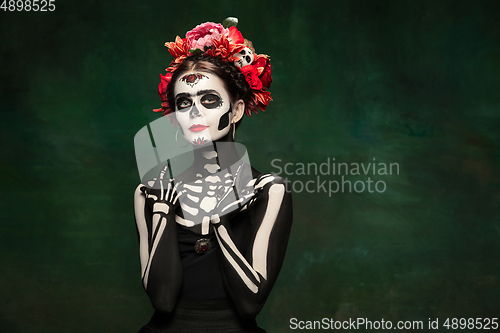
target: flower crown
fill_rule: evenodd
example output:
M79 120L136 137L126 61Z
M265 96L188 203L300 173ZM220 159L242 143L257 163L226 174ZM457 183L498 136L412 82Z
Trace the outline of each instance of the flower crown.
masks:
M161 108L153 110L167 115L176 111L169 105L166 93L168 85L172 78L172 74L185 59L192 55L206 55L220 58L224 61L229 61L239 68L252 90L252 94L250 102L246 104L245 112L249 116L254 112L265 111L271 100L271 94L268 90L272 82L271 67L269 56L262 54L256 54L251 42L243 37L236 27L237 19L233 18L227 18L222 25L211 22L207 22L199 25L187 33L185 38L176 37L175 42L166 42L165 45L174 59L166 70L166 75L160 75L161 79L159 86L159 95L162 101Z

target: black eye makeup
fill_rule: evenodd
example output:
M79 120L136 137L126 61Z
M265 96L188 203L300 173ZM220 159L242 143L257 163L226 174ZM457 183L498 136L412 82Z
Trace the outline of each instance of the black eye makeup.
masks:
M176 102L177 110L182 112L183 111L187 111L184 109L190 108L192 105L192 101L190 98L184 97L180 97L182 98L178 98Z
M203 96L202 96L200 101L203 106L208 109L212 109L220 107L222 105L222 101L221 97L215 94L207 94Z

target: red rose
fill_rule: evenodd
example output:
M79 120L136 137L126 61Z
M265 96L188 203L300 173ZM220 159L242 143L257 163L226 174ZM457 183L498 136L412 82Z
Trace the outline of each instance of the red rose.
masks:
M268 59L264 57L258 57L260 58L256 61L255 66L257 68L258 74L260 71L260 73L259 77L265 87L269 89L273 79L272 80L271 71L271 65L269 59Z
M273 80L271 74L271 64L269 60L267 60L267 63L260 77L260 79L265 87L269 89L271 84Z
M172 73L168 72L164 75L160 74L161 80L161 81L158 86L159 91L159 95L162 101L163 102L167 101L167 98L166 93L168 85L171 80L172 76Z
M158 86L158 93L162 101L161 106L161 108L152 110L155 112L162 112L164 116L165 115L166 115L172 112L172 111L169 104L168 103L166 94L168 85L170 82L172 77L172 73L168 72L164 75L160 74L161 81L160 82Z
M262 88L262 82L259 78L257 74L257 68L252 65L248 65L241 68L241 71L244 75L246 80L252 89L257 90L261 90Z

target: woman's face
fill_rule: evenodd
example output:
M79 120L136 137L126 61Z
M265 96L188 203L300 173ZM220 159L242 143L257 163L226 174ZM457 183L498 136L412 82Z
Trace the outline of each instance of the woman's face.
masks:
M175 84L174 94L175 98L175 111L176 118L182 130L184 138L189 142L196 145L202 145L209 142L218 140L229 133L232 114L232 109L230 98L222 80L218 76L208 73L194 71L181 74Z

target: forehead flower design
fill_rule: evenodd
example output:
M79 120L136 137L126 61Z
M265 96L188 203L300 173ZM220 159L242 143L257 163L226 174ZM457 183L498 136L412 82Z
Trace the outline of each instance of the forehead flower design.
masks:
M207 76L200 73L195 73L197 74L186 74L186 75L182 77L180 81L184 82L190 86L192 87L198 83L200 79L204 78L208 78Z
M174 108L169 105L166 95L166 89L172 78L172 74L186 58L192 55L204 55L217 57L236 65L244 75L252 91L251 101L246 104L245 112L249 116L254 112L265 111L271 100L271 94L268 90L272 82L270 58L264 54L257 54L251 42L243 37L241 33L236 27L237 19L228 18L222 24L207 22L199 25L187 32L185 38L177 36L174 42L166 42L165 45L174 59L166 70L166 75L160 75L161 79L159 86L159 95L162 101L161 108L153 110L157 112L162 112L164 116L174 112ZM192 74L185 76L180 80L192 86L202 78Z

